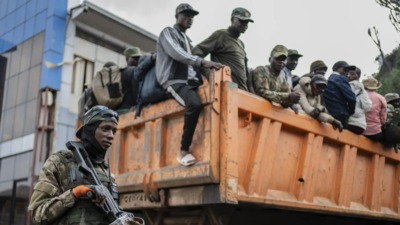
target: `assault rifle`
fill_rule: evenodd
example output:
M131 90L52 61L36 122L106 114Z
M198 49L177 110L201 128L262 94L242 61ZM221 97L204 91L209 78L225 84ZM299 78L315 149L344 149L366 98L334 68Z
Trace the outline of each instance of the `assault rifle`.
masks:
M117 204L107 188L102 184L96 172L82 143L82 142L70 141L66 143L67 148L72 151L75 159L78 165L78 170L89 178L89 179L94 185L98 185L106 189L107 189L105 202L103 206L100 206L101 210L106 214L109 221L110 221L110 225L117 225L138 224L143 225L145 224L143 219L138 217L134 217L132 213L125 212L121 210ZM87 194L89 198L94 198L93 194L90 190Z

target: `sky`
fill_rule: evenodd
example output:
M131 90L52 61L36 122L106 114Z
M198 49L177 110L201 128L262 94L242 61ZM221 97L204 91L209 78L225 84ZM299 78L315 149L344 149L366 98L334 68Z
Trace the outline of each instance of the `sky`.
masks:
M243 7L251 12L251 17L255 22L249 24L248 30L239 37L244 42L249 60L249 67L254 68L261 65L267 65L270 52L276 44L283 44L289 49L295 49L304 55L300 60L296 69L292 74L301 75L309 72L310 64L316 60L323 60L328 66L327 76L332 72L331 68L336 61L343 60L362 69L362 76L368 76L378 71L378 64L374 61L380 52L367 33L368 28L376 27L380 34L383 51L386 55L399 45L400 36L389 21L389 10L381 7L373 0L262 0L248 0L244 1L232 0L185 0L185 2L174 0L89 0L93 3L134 24L158 36L162 29L175 23L175 9L181 3L188 3L196 10L201 13L195 19L191 29L187 30L187 34L192 40L195 46L218 29L227 29L230 24L230 16L233 9L237 7Z

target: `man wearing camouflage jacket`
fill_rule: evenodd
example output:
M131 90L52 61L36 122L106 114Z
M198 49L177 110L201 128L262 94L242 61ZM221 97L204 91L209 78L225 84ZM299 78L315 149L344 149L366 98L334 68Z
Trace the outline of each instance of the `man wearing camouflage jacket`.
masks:
M84 175L78 171L77 164L71 151L62 150L55 153L47 159L42 169L28 208L32 219L30 220L35 224L61 224L65 225L76 224L85 224L108 225L109 223L105 215L98 206L104 204L107 189L98 185L92 185L87 176ZM107 149L111 147L117 127L118 119L118 114L104 106L95 106L86 113L84 119L84 126L77 131L76 136L82 141L86 151L103 185L106 187L109 181L108 170L108 166L104 160ZM86 196L89 191L93 192L97 198L92 200Z
M257 67L253 72L253 84L256 94L266 99L280 104L285 108L290 107L299 102L301 94L297 92L292 92L289 85L286 80L283 72L282 71L285 66L286 60L288 55L288 51L286 47L282 45L278 45L274 47L271 53L270 60L270 65ZM297 114L299 108L293 108Z
M384 135L385 141L389 144L393 144L393 145L397 153L399 151L400 145L399 146L400 138L400 99L399 94L395 93L389 93L385 95L385 99L387 103L387 117L385 125L382 127L382 131Z

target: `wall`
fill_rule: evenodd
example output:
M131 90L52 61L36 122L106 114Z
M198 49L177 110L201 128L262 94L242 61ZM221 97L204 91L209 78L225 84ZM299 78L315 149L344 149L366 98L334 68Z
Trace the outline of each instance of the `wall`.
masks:
M40 170L41 164L37 163L32 169L32 151L34 144L34 136L38 107L39 90L48 87L59 91L61 84L61 68L49 69L43 65L44 60L57 64L63 60L67 6L68 0L0 0L0 53L3 62L7 59L5 71L4 93L2 104L0 128L0 225L13 224L25 224L26 220L30 179L30 171L34 170L36 175ZM2 67L0 73L4 72Z
M81 92L71 93L71 88L74 70L74 65L62 65L62 76L60 92L58 94L57 98L56 133L54 143L54 151L58 151L66 148L65 143L70 140L74 140L75 134L75 128L76 124L71 121L76 121L78 109L78 102ZM94 72L99 71L106 62L111 61L121 66L126 65L125 58L122 54L100 46L76 36L76 28L74 22L70 21L67 27L67 29L64 50L64 56L63 54L64 61L73 61L75 57L80 57L94 63ZM80 74L75 74L76 79L84 80Z
M0 53L3 53L18 45L37 34L45 31L45 40L43 48L43 59L56 64L61 62L64 49L64 44L65 28L67 13L67 6L68 0L0 0ZM61 68L51 69L42 66L40 84L40 88L50 87L56 90L60 90L61 72Z
M7 60L4 95L0 125L0 158L16 154L33 149L34 136L37 114L39 87L42 64L42 59L45 33L42 32L16 46L16 50L6 53L0 55Z

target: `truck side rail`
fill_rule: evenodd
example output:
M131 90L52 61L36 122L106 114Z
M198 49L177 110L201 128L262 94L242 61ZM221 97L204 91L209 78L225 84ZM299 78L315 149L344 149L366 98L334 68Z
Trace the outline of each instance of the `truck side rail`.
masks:
M260 97L244 91L232 88L230 84L224 84L223 89L227 91L228 101L236 101L228 111L238 111L238 121L231 126L237 126L237 140L232 140L232 146L238 146L237 153L230 153L228 161L237 162L237 174L231 176L237 178L238 190L236 194L239 201L255 203L270 206L314 212L324 212L336 214L358 215L399 220L399 189L400 167L400 154L396 154L394 150L385 148L382 144L375 142L346 130L341 133L329 124L324 124L303 113L296 115L293 111L271 103Z

